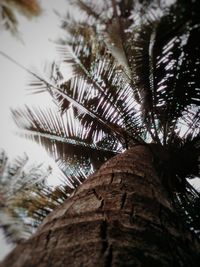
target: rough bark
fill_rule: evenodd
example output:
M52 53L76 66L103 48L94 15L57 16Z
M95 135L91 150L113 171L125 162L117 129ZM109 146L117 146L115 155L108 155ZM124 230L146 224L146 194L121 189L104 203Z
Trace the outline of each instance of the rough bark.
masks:
M92 266L100 267L141 266L167 267L178 266L199 266L200 245L193 235L185 228L173 207L170 198L158 176L153 166L153 157L147 146L137 146L115 157L106 163L82 185L76 191L66 202L47 217L34 235L28 240L21 243L11 252L0 266L5 267L31 267Z

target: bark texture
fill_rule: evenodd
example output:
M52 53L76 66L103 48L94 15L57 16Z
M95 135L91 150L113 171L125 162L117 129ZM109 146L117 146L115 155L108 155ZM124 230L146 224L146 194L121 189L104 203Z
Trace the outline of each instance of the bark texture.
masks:
M115 157L106 163L82 185L76 191L66 202L47 217L34 235L28 240L21 243L11 252L0 266L5 267L72 267L89 266L93 267L148 266L160 267L185 266L195 267L199 265L200 246L195 238L184 226L175 211L168 195L153 166L153 157L147 146L137 146Z

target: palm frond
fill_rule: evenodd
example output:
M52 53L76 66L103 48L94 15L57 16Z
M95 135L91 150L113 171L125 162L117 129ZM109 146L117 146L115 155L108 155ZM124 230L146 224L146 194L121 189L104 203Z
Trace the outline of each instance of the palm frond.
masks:
M12 160L8 160L6 153L2 150L0 154L0 168L1 172L0 177L0 226L4 231L6 237L9 242L16 243L27 238L34 233L36 229L43 220L49 213L66 200L80 183L85 179L88 174L88 169L81 169L69 166L64 162L60 160L57 163L63 175L57 174L61 180L59 185L55 187L49 186L46 181L51 173L51 168L46 169L44 170L41 165L28 165L28 157L25 155L16 158Z
M72 110L66 113L61 116L58 112L53 111L52 109L44 110L37 108L31 108L26 107L24 110L20 109L12 111L13 117L17 125L24 130L21 134L26 137L36 141L44 146L49 153L53 156L55 160L62 159L69 163L70 165L77 164L81 167L88 165L100 166L100 164L117 153L115 141L112 145L110 141L110 148L103 146L98 146L102 140L106 138L109 140L110 136L103 132L96 131L92 125L85 125L75 117Z
M9 184L9 192L6 192L11 196L17 192L23 184L20 182L23 182L21 178L23 175L23 170L28 160L28 158L26 154L25 153L23 157L17 157L14 161L13 159L12 165L9 165L8 163L8 159L5 152L2 149L0 156L1 158L0 162L1 166L1 173L0 179L1 185L5 185L5 193L6 191L6 186L8 182ZM19 183L18 182L17 184L15 179L17 179L21 180Z
M22 223L30 228L31 228L32 232L33 233L46 216L65 200L62 200L58 194L56 199L54 192L55 189L49 186L43 181L44 182L37 183L31 186L27 189L25 194L22 190L19 194L18 193L15 197L12 202L9 203L9 208L15 209L17 212L17 214L22 213L24 218L23 219Z
M106 128L108 132L109 131L111 135L117 136L122 139L123 137L122 133L121 132L119 128L118 130L116 126L114 129L113 125L106 122L96 113L89 109L80 102L82 101L77 100L75 96L66 93L62 90L62 86L58 87L59 86L54 85L43 78L39 77L38 75L33 73L29 71L36 79L31 84L32 86L36 85L36 89L40 91L40 92L45 90L46 89L54 98L57 102L61 103L61 109L65 109L70 107L70 105L74 106L76 111L77 110L78 110L85 113L89 116L104 128L104 131Z
M185 8L178 4L171 8L170 12L154 21L150 20L147 24L137 26L135 30L135 36L133 40L133 50L135 53L133 68L136 75L134 79L136 82L138 79L138 86L143 89L145 94L144 101L146 96L148 105L144 105L145 114L152 113L154 118L157 131L162 131L164 144L169 137L170 133L172 134L178 120L183 114L183 112L188 110L192 105L199 106L199 92L198 83L199 85L198 68L200 59L199 56L199 48L198 39L200 27L199 20L193 16L194 10L198 5L195 1L195 5L191 4L193 11L189 12L189 17L186 13Z
M72 106L74 107L75 111L87 118L89 123L95 123L98 128L112 135L120 141L120 142L125 143L124 139L131 139L136 142L143 142L142 137L144 129L142 122L139 117L138 106L136 110L136 104L132 100L133 96L131 87L120 74L120 72L109 55L102 56L98 54L98 57L94 57L91 61L86 72L85 68L84 66L82 72L78 75L63 83L64 78L58 70L58 66L53 64L50 68L53 72L49 75L53 81L49 82L52 84L56 82L49 91L57 103L62 112L63 113ZM63 51L63 60L73 60L73 55L68 52L64 46ZM42 82L34 81L36 82L32 82L32 89L40 91ZM42 83L45 89L46 83Z
M32 234L34 230L34 222L33 218L28 216L26 210L25 206L30 204L25 199L32 194L32 188L44 181L49 175L49 169L45 172L41 170L41 165L27 166L28 158L26 155L17 158L9 162L5 152L2 150L0 154L0 167L1 171L0 176L0 226L4 231L9 241L16 242L20 241L22 239L26 238ZM17 205L19 197L23 197L24 201L21 205Z

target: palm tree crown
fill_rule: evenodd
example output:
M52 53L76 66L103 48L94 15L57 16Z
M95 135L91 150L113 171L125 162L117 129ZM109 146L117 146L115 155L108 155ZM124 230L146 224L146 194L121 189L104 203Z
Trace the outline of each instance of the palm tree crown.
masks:
M156 167L163 177L167 178L167 185L171 193L176 192L175 201L177 205L187 207L186 203L191 202L198 197L198 193L191 187L186 178L199 177L200 135L199 131L200 121L200 79L200 53L199 38L200 34L199 1L191 1L177 0L175 4L167 7L162 1L127 1L118 0L92 1L77 0L72 2L83 16L73 15L70 11L62 21L62 26L66 33L66 39L59 40L58 47L63 62L51 64L46 70L46 75L42 78L35 73L30 87L38 92L48 91L57 105L58 110L25 107L11 112L16 123L22 129L21 135L34 140L44 146L56 160L65 166L69 183L82 172L85 178L105 161L114 155L138 144L148 145L155 155ZM66 63L73 69L73 76L69 79L65 79L63 67Z

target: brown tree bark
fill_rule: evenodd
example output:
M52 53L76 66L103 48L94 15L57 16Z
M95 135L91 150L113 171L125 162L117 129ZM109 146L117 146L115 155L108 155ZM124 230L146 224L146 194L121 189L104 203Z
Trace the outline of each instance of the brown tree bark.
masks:
M70 267L87 266L92 267L149 266L159 267L186 266L199 266L200 245L192 234L187 230L173 207L171 200L153 165L153 157L148 147L144 146L137 146L113 158L106 163L82 185L76 191L66 202L47 217L34 235L28 240L21 243L11 252L0 266L5 267L62 267L66 266Z

